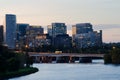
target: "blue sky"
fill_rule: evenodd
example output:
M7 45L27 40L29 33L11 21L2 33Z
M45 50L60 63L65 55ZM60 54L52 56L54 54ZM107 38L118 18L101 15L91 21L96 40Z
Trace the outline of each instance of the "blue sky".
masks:
M4 15L8 13L15 14L17 15L17 22L20 23L28 23L34 25L40 25L45 26L50 24L53 22L64 22L67 24L73 24L85 22L89 22L95 25L102 24L120 24L120 0L0 0L0 24L3 24L4 16ZM120 29L118 26L116 30L113 25L112 25L105 27L107 26L102 27L105 31L104 38L104 42L110 42L115 41L113 42L118 42L120 41L120 37L119 39L120 33L116 33L116 35L119 35L119 36L113 36L113 38L112 39L110 35L111 35L115 32L116 32ZM109 31L114 29L113 33L112 33ZM110 27L109 28L111 29L106 29L106 28ZM109 36L107 35L109 32Z

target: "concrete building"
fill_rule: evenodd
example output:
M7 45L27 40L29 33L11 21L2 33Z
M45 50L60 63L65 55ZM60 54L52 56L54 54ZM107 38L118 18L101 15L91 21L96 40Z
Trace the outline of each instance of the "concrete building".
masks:
M42 26L36 26L32 25L34 26L30 26L25 30L27 30L27 34L34 35L43 34L44 32L44 28L43 30Z
M0 25L0 44L3 43L3 25Z
M16 27L17 29L16 20L16 15L10 14L6 14L5 19L5 26L4 30L5 36L4 34L5 38L4 36L5 40L4 38L5 42L6 45L7 43L8 48L13 49L15 49L16 45L15 42L16 44Z
M33 41L32 39L29 44L29 47L34 48L36 47L47 46L51 45L51 40L48 34L38 34L40 35L36 35Z
M34 45L36 37L37 36L41 34L44 34L44 29L40 26L29 26L26 30L27 41L26 44L30 46L32 45L34 48L35 43Z
M51 45L51 39L48 34L39 34L41 35L37 35L35 38L35 42L34 40L35 43L33 43L35 47L43 46L47 46Z

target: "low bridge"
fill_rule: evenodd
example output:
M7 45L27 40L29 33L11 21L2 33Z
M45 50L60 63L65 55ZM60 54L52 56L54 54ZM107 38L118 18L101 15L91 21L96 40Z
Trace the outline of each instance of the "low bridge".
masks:
M29 52L29 56L32 57L33 57L34 61L34 62L39 63L54 63L52 62L59 63L75 63L73 62L78 61L82 63L83 62L92 62L92 59L99 59L104 57L104 54L85 54L71 53L63 53L59 54L51 53L41 53L33 52Z

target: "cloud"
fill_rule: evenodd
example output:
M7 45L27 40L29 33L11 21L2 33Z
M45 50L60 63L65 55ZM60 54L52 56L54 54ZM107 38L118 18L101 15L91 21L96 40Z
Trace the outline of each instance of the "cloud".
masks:
M120 28L120 24L100 24L98 25L94 25L93 29L94 28L96 30L102 30L111 29Z

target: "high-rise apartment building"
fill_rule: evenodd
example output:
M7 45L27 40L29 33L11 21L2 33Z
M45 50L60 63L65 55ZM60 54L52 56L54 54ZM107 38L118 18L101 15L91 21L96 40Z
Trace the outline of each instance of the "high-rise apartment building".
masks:
M5 35L4 34L5 38L5 40L4 38L6 45L7 43L8 48L13 49L15 49L16 45L15 46L16 40L16 27L17 29L16 25L17 27L16 22L16 15L10 14L6 14L5 19L5 29L4 27L5 31L4 29L5 33L4 31Z

